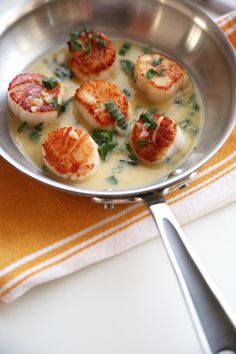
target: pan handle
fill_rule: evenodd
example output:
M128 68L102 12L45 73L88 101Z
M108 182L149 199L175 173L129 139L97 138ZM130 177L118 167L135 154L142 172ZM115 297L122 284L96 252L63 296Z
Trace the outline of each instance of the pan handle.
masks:
M232 313L227 304L221 296L204 268L201 264L188 243L179 225L170 209L164 199L162 191L156 193L147 195L143 198L150 210L157 225L166 249L183 293L191 315L203 349L204 353L236 353L236 322Z

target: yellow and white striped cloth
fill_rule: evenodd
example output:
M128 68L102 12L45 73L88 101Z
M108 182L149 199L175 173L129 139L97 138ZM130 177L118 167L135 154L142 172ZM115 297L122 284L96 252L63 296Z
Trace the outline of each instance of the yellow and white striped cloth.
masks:
M7 163L0 159L0 219L0 298L7 303L12 301L32 287L39 284L65 275L96 262L115 255L147 240L157 236L157 231L149 212L145 206L140 204L117 207L113 210L105 211L102 206L95 204L88 199L64 193L50 188L41 184L18 172ZM200 169L198 177L190 183L188 188L184 190L177 190L168 195L168 202L182 225L231 202L236 199L236 128L233 133L218 153L206 164ZM220 19L220 25L236 48L236 12Z

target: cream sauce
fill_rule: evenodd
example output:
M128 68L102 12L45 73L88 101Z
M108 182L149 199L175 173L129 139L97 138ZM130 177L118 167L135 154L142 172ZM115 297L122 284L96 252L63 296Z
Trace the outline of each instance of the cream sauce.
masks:
M121 69L119 75L108 80L115 83L122 89L127 89L132 96L129 98L131 117L132 122L144 111L150 108L157 108L159 113L163 113L173 119L182 129L187 139L187 143L186 150L175 154L171 159L167 159L160 163L153 165L140 162L135 167L119 161L122 159L127 159L127 151L120 149L112 153L107 161L102 161L97 174L84 181L72 182L54 175L44 168L41 146L43 139L47 136L48 132L59 127L72 126L82 126L91 134L91 130L75 110L73 102L69 103L67 107L66 112L61 114L57 122L49 125L45 124L42 131L42 135L39 141L32 141L26 133L17 131L22 122L10 112L9 115L9 124L12 137L16 145L25 157L33 162L45 173L54 179L58 179L64 183L76 185L81 188L86 188L98 190L119 190L148 185L155 183L161 179L166 177L184 161L193 150L198 141L203 119L203 114L200 97L196 87L191 80L189 86L183 91L179 91L174 98L169 101L162 104L153 104L146 98L144 93L136 91L135 86ZM66 62L68 54L67 48L60 48L60 49L41 58L26 69L27 71L36 72L55 77L54 71L57 65ZM129 41L133 44L127 54L119 59L127 59L135 62L138 56L143 54L142 45ZM79 85L79 80L67 78L63 80L58 79L66 87L68 98L73 96L75 91ZM188 98L194 94L197 96L197 102L200 108L194 110L188 103ZM115 38L114 43L118 51L122 46L125 40L116 40ZM115 186L111 184L106 179L111 176L114 176L118 182ZM176 97L181 99L184 104L175 103ZM189 127L184 127L186 120L190 121ZM126 137L124 142L128 141L128 137ZM122 138L117 138L120 143Z

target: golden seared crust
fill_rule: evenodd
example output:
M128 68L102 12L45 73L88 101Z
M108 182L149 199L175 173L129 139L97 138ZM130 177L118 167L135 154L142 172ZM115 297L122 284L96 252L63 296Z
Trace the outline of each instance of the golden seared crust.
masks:
M65 178L69 178L73 180L85 178L92 174L93 170L97 167L98 161L98 154L96 150L96 146L92 139L84 130L70 127L62 127L64 128L59 128L49 133L42 145L43 157L46 164L53 172Z
M81 45L81 50L75 50L71 44L71 42L68 42L69 54L69 65L72 70L78 78L82 80L99 78L101 74L109 69L116 61L117 56L115 47L112 42L104 33L94 32L82 32L78 40ZM86 53L85 49L84 49L90 41L90 49L89 53Z
M23 73L16 76L10 83L8 89L9 94L9 98L23 110L27 112L35 113L36 112L56 112L56 108L52 102L54 97L57 100L61 92L61 86L59 82L57 83L56 87L50 90L44 87L42 80L46 78L46 76L41 74L35 73Z
M134 74L137 87L141 90L146 92L149 98L153 101L163 101L173 96L180 87L184 81L186 77L186 73L182 65L175 60L168 57L160 53L153 53L139 56L136 62ZM149 77L149 72L151 74Z
M177 125L173 120L166 116L161 116L158 114L153 114L152 119L156 124L156 128L152 129L145 123L144 123L140 117L133 127L132 134L132 144L134 151L139 158L147 162L157 162L162 161L166 154L168 150L174 141L177 133Z
M128 113L129 105L128 101L126 97L117 85L108 82L103 80L96 80L88 82L82 83L76 91L75 96L76 105L78 109L83 116L86 121L93 127L100 127L102 128L115 126L116 122L109 112L105 108L104 104L113 101L128 120Z

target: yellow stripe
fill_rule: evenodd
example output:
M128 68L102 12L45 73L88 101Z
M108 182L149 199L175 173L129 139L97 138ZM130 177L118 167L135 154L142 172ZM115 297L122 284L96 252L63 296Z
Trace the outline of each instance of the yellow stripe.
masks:
M0 294L0 298L2 298L8 293L31 277L51 267L61 263L62 262L83 251L113 236L119 232L136 223L147 217L148 216L144 215L134 221L130 222L128 225L121 227L114 232L110 233L103 237L98 240L94 241L82 248L78 250L73 252L69 255L66 256L61 259L41 268L42 269L37 270L26 276L9 288Z
M141 205L141 206L131 211L127 214L125 214L105 224L98 227L91 231L89 231L82 236L73 240L54 249L34 259L27 262L8 273L4 275L1 279L1 284L6 283L28 269L62 253L77 245L78 245L93 238L97 235L105 232L112 228L113 228L121 224L125 221L134 217L138 215L146 209L146 205ZM128 218L127 217L128 214Z

